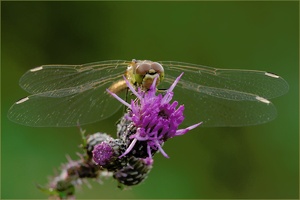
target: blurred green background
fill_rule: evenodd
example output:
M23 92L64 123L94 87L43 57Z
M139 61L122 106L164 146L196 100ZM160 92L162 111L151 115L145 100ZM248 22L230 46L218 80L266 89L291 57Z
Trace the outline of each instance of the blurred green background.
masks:
M112 59L126 59L172 60L199 64L222 68L256 69L273 72L285 78L291 87L288 94L272 101L278 109L279 116L272 122L259 126L236 128L198 128L181 137L175 138L165 144L164 149L171 158L166 160L161 154L156 155L153 169L146 181L140 185L124 191L119 190L115 181L111 179L105 180L103 185L90 181L94 188L90 189L85 185L77 191L77 198L252 198L279 198L290 199L299 197L299 112L299 65L298 61L299 49L299 2L294 2L1 2L1 115L1 198L13 199L36 198L48 198L36 188L34 183L47 184L47 175L53 175L53 170L66 161L65 155L69 154L73 159L77 159L76 152L81 151L78 147L80 140L78 128L32 128L12 123L5 117L9 107L17 100L27 95L18 85L18 81L22 74L31 68L44 64L79 64ZM90 133L101 131L115 135L116 131L115 123L121 115L121 111L109 119L83 127Z

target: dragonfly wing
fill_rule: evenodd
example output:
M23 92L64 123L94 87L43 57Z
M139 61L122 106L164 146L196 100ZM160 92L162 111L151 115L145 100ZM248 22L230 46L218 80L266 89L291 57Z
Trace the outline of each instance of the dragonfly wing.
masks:
M105 61L92 63L81 65L44 65L30 70L25 73L21 78L19 82L20 85L23 89L32 94L38 94L43 93L43 96L50 95L48 96L68 95L68 93L75 93L80 92L83 88L87 86L91 86L95 83L111 80L115 79L116 75L125 74L126 68L130 62L122 60L114 60L110 61ZM60 90L58 94L54 92Z
M106 61L81 65L70 65L66 66L58 65L46 65L30 70L21 77L20 84L24 90L34 94L15 103L10 109L7 116L14 122L30 126L75 126L78 124L85 124L90 123L104 119L116 112L120 108L121 104L114 100L106 93L106 89L110 87L115 82L120 81L125 73L128 62L119 60L115 61Z
M79 124L81 125L98 121L107 118L116 112L121 106L119 102L113 98L104 90L112 84L109 82L96 88L90 88L79 93L74 93L67 96L52 97L35 94L25 98L15 103L10 109L8 113L9 119L17 123L29 126L46 127L62 127L75 126Z
M167 61L161 62L165 68L166 74L165 82L161 87L167 89L174 80L180 73L184 72L184 75L178 84L174 91L174 99L185 106L186 123L195 123L203 120L203 126L217 127L218 126L244 126L260 124L267 122L275 118L277 114L276 108L268 99L282 95L288 91L288 85L285 80L278 76L268 73L260 71L242 70L225 70L202 66L176 62Z
M185 105L185 109L184 113L185 117L184 124L188 125L202 121L204 123L200 126L209 127L222 127L229 126L233 127L242 126L247 126L261 124L270 121L276 117L277 113L275 106L269 101L265 99L259 99L255 96L247 93L240 94L236 92L233 96L231 91L227 91L216 89L214 89L203 86L199 88L184 87L179 83L186 84L188 83L181 80L178 84L179 87L175 87L174 92L174 99L180 103ZM165 80L171 84L173 80ZM242 96L244 100L241 100Z
M289 87L286 81L281 77L274 74L262 71L251 70L229 69L221 69L198 65L193 64L170 61L163 61L159 63L161 63L166 71L166 75L170 75L173 77L177 77L181 72L185 72L184 80L187 80L198 85L207 86L213 88L217 88L248 93L268 99L274 98L280 96L288 92Z

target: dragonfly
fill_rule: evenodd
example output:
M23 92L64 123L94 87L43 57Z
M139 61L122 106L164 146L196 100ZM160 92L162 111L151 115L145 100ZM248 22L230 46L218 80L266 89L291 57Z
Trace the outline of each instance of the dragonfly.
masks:
M289 87L287 82L281 77L273 73L262 71L238 69L223 69L188 63L172 61L163 61L137 60L133 59L132 61L118 60L103 61L79 65L44 65L29 70L21 77L19 83L21 87L31 95L14 103L8 112L8 118L14 122L27 126L40 127L65 127L81 125L92 123L108 118L117 112L122 105L105 91L108 88L123 98L126 98L126 86L123 75L134 85L140 85L146 90L154 76L158 76L158 89L168 89L176 78L183 72L184 74L174 90L174 99L185 106L185 122L189 124L203 121L202 127L234 127L256 125L268 122L274 119L277 115L276 107L269 100L287 93Z

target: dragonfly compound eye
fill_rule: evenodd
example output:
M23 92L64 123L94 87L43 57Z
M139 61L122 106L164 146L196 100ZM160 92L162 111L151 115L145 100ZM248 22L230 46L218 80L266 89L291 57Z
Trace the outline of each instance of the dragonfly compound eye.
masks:
M140 75L144 75L148 73L151 68L151 66L147 63L143 63L139 64L136 68L136 69L135 73Z
M164 71L164 70L161 64L157 63L158 62L154 62L151 64L151 68L155 70L157 74L158 73L163 73Z
M159 76L160 79L160 82L163 81L164 77L164 70L163 66L159 63L157 62L153 62L151 65L151 67L154 71L155 69L155 72L159 74L160 78Z

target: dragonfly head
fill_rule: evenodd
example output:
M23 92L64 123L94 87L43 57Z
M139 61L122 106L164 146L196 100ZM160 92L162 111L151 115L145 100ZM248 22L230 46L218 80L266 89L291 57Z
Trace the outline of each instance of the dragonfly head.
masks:
M164 78L164 70L161 64L157 62L154 62L147 60L140 61L134 60L132 62L132 70L133 68L132 77L133 83L138 86L141 86L147 90L151 88L150 87L154 79L154 78L158 77L156 84L157 86Z

